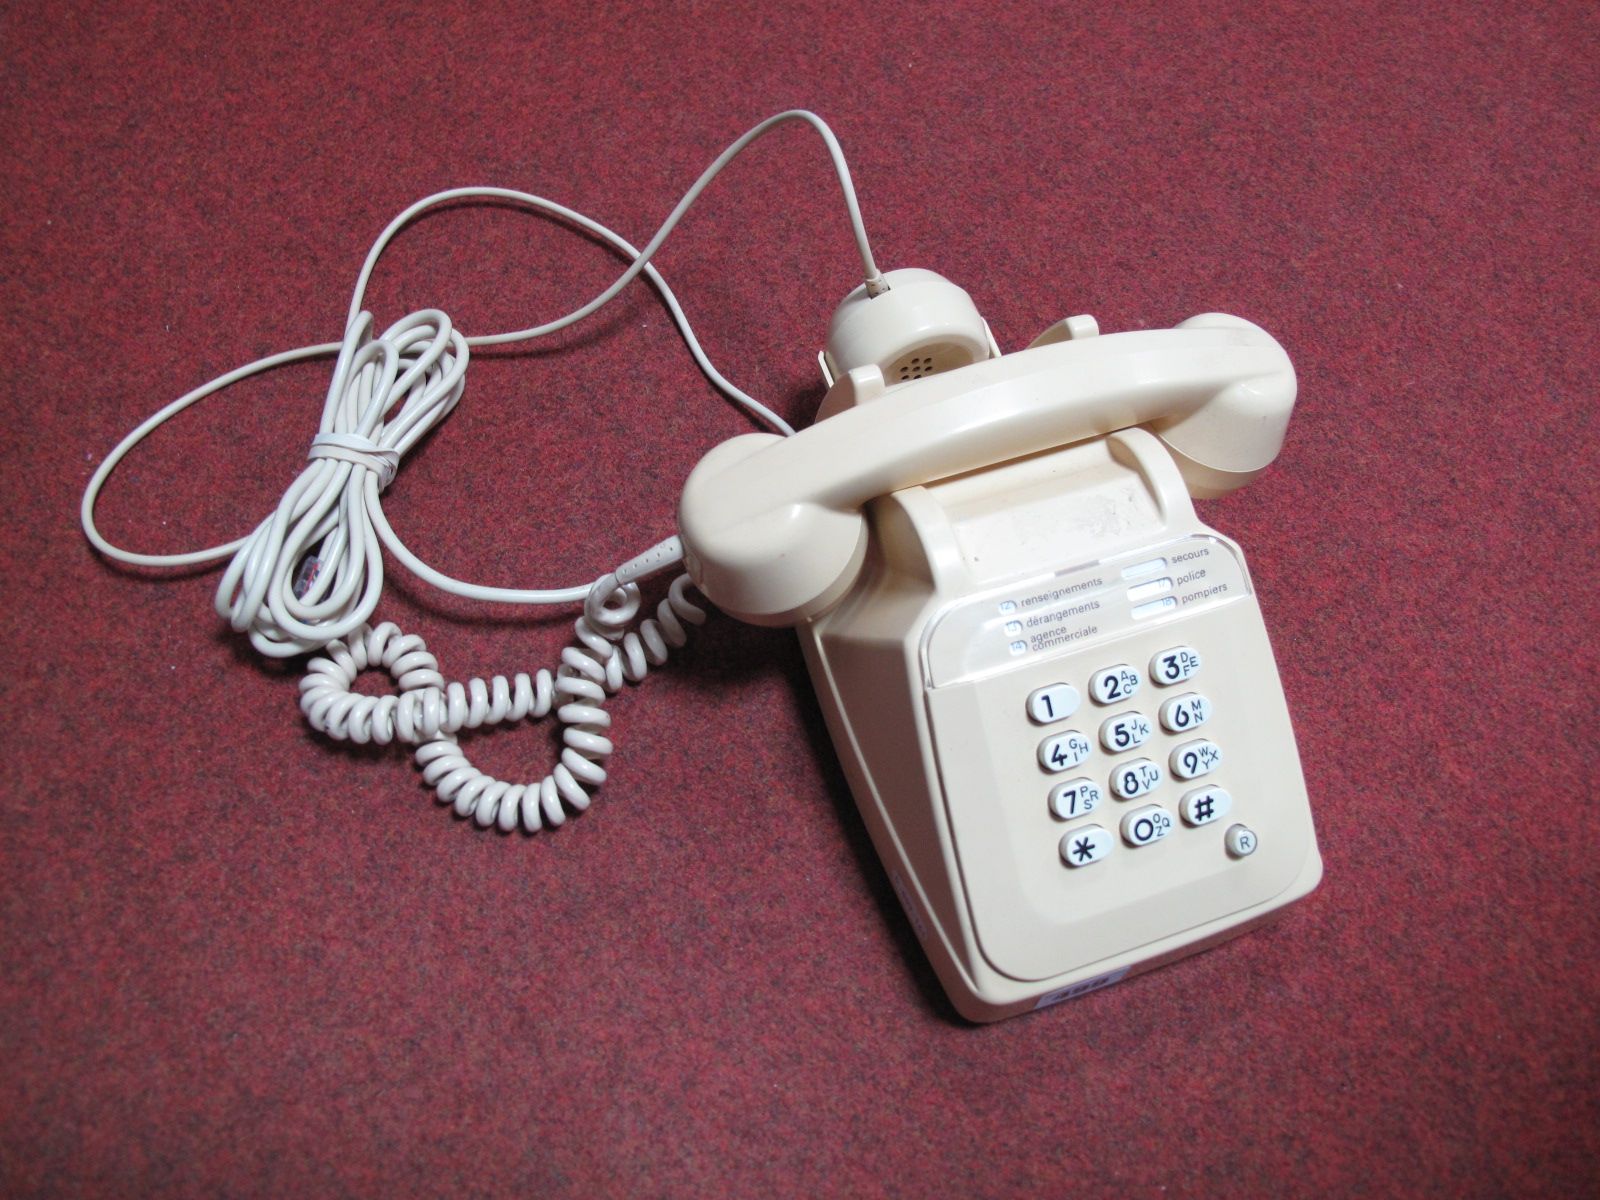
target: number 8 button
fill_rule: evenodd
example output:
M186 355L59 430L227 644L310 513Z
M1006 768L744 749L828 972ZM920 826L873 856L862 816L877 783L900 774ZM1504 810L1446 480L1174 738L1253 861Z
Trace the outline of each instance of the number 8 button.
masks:
M1121 799L1130 799L1143 795L1157 787L1162 782L1163 774L1159 766L1147 759L1137 759L1121 765L1113 771L1110 782L1112 791Z

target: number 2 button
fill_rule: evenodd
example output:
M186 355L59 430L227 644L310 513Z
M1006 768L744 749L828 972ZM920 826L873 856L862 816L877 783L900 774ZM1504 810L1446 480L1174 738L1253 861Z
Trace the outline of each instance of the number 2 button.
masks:
M1129 699L1138 689L1142 680L1139 673L1129 665L1123 664L1100 670L1092 676L1089 686L1091 696L1098 704L1109 704Z

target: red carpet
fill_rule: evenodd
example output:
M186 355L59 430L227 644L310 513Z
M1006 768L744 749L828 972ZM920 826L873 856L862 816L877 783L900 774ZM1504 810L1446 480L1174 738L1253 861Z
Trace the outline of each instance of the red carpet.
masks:
M434 1196L1590 1195L1600 1168L1600 800L1596 571L1600 21L1592 5L1455 6L1432 17L1372 6L1285 5L1230 17L1188 2L1099 11L950 3L879 15L818 5L416 6L331 7L287 1L273 6L13 5L0 17L5 340L0 566L9 657L0 816L0 1193L18 1196ZM707 161L761 116L800 104L827 116L848 152L881 265L934 267L968 288L1008 350L1072 312L1119 332L1220 309L1266 325L1295 358L1301 398L1282 458L1254 485L1201 511L1247 549L1288 692L1327 867L1323 887L1272 929L1044 1013L981 1029L961 1022L941 994L868 842L826 738L793 636L715 618L667 670L614 702L619 750L592 810L553 835L487 835L436 806L403 753L329 745L299 719L295 670L265 663L210 612L215 573L111 570L78 534L75 505L92 468L125 430L175 395L261 353L334 338L368 243L411 200L448 185L494 183L541 192L644 240ZM532 352L477 355L462 405L403 468L385 503L399 533L442 570L507 586L581 583L670 532L677 488L704 450L750 425L699 376L655 296L637 287L604 314ZM821 398L814 356L833 306L858 279L839 199L817 139L796 126L764 141L714 186L658 260L723 372L800 423ZM239 536L268 512L301 463L327 388L321 364L289 367L186 414L133 456L104 496L105 531L141 550L184 550ZM435 304L473 334L548 320L599 290L618 263L557 224L498 207L433 215L401 236L368 295L380 322ZM452 675L553 665L572 618L446 599L394 569L379 613L424 636ZM543 772L551 738L542 728L473 739L489 770Z

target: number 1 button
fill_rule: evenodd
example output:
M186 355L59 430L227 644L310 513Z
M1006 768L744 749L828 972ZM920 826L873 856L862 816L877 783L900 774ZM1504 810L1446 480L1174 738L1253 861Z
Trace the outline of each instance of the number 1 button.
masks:
M1068 718L1079 707L1080 699L1077 689L1070 684L1056 683L1038 689L1031 693L1027 700L1027 710L1031 720L1038 724L1047 724Z

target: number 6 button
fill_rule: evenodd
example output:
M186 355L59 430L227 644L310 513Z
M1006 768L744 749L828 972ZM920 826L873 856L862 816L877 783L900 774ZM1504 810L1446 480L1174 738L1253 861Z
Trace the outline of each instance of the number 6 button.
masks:
M1162 726L1171 732L1182 733L1199 727L1210 719L1212 712L1211 702L1201 694L1190 692L1169 699L1163 703L1159 711Z

